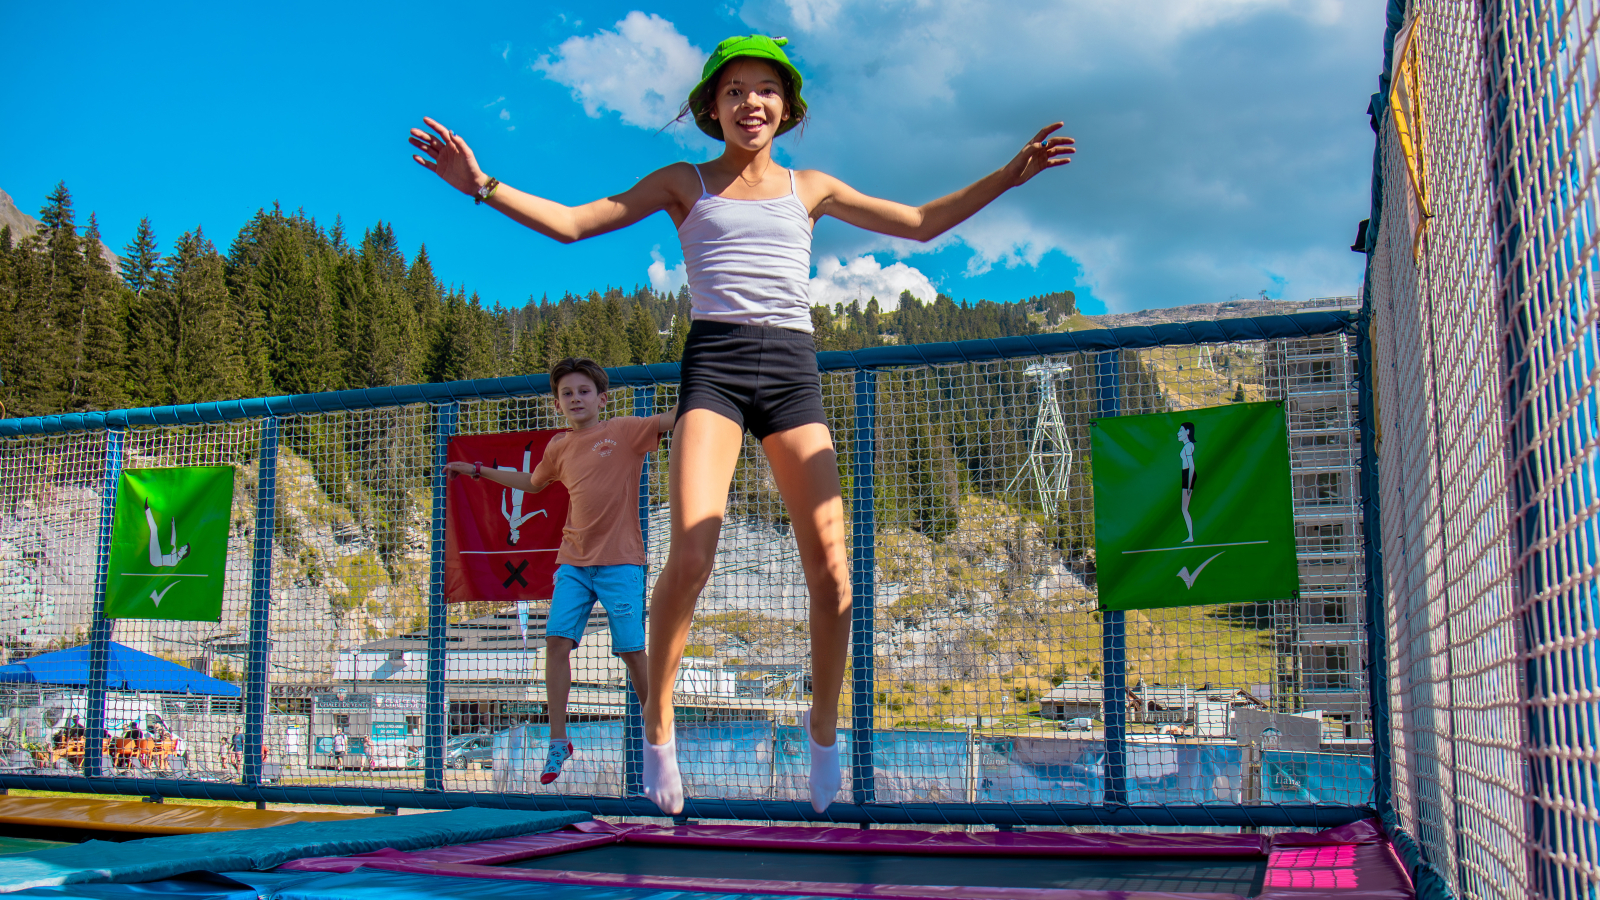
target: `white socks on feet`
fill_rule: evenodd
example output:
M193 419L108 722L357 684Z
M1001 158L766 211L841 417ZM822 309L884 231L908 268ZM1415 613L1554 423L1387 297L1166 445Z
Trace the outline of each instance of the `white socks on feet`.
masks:
M831 746L821 746L811 736L809 725L811 713L809 710L802 714L802 727L806 733L810 749L810 762L809 785L811 804L817 813L823 813L834 800L841 788L840 743L837 738Z
M645 740L643 755L643 794L666 814L675 816L681 813L683 808L683 791L676 756L675 735L662 745L657 745Z

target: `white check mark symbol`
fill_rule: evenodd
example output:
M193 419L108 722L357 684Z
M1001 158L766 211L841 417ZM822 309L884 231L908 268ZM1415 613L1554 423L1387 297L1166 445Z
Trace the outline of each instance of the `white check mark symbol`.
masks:
M150 596L154 604L158 607L160 603L171 589L176 586L177 582L174 582L158 593L152 589Z
M1222 551L1205 560L1192 574L1187 567L1182 567L1176 575L1185 582L1186 589L1191 589L1195 581L1203 570L1213 561L1227 551Z

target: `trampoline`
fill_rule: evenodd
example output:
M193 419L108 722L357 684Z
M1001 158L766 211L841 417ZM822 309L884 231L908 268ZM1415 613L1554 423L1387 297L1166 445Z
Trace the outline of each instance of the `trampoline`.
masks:
M378 872L479 880L488 893L492 881L595 889L598 895L643 897L664 890L730 897L862 897L886 900L1122 900L1135 897L1222 900L1257 897L1306 899L1326 894L1393 900L1413 896L1411 886L1387 842L1371 823L1362 822L1320 833L1276 836L1192 834L1079 834L1048 832L937 832L825 828L688 825L676 827L613 825L592 820L552 832L407 852L388 850L349 856L302 859L280 866L278 872L346 873L362 879ZM468 895L471 890L445 888L449 894Z

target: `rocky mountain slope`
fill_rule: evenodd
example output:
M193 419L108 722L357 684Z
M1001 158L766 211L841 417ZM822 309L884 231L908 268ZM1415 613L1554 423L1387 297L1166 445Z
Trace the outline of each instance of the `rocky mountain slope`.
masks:
M0 227L10 226L14 242L24 237L33 234L41 227L41 223L18 208L12 198L4 190L0 190ZM114 272L120 270L120 259L103 241L100 246L102 258L110 264Z

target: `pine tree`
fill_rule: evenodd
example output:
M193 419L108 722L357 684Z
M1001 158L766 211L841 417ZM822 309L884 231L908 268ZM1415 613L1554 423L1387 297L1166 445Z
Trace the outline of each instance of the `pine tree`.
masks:
M261 235L264 252L254 278L260 294L268 359L268 373L274 389L288 393L310 393L338 387L341 375L338 355L329 326L334 324L331 290L313 261L314 246L308 246L308 234L301 222L276 215Z
M65 408L53 310L53 269L43 234L25 237L10 251L8 268L13 294L7 316L12 324L6 345L0 348L0 376L4 381L0 399L6 406L8 415L17 416L47 415L62 412Z
M684 284L675 298L670 327L670 334L663 352L663 361L672 362L681 361L691 323L691 315L692 301L688 287Z
M410 304L403 302L406 263L395 242L392 231L380 222L365 233L359 253L361 280L364 286L360 320L361 338L356 348L357 360L354 364L363 377L357 382L370 387L409 383L408 348L417 339L415 317Z
M156 287L161 276L159 249L153 227L148 216L139 221L134 240L124 248L121 270L121 277L126 286L137 293Z
M628 325L627 334L631 363L635 365L646 365L659 362L661 358L662 342L656 326L656 321L643 304L635 305L632 318Z
M336 343L343 351L343 369L341 380L346 387L361 388L373 386L370 376L372 347L371 342L371 311L366 282L362 275L362 261L346 246L338 255L333 276L334 302L339 311L339 324Z
M114 409L126 402L123 390L125 323L115 277L101 252L101 236L95 215L91 213L80 247L84 255L72 293L63 299L62 311L75 317L75 327L62 329L61 336L67 340L62 349L67 410Z
M7 389L5 364L9 357L6 349L12 346L15 329L20 326L17 317L18 293L12 261L13 249L12 233L9 225L0 225L0 419L6 416L5 404L14 401Z
M409 330L402 348L406 362L406 375L402 383L411 383L426 380L425 370L429 349L435 339L444 311L445 297L443 288L433 271L426 247L422 244L405 275L404 290L411 312Z
M160 293L167 332L166 358L168 363L170 402L183 403L235 398L248 394L252 380L245 370L241 328L226 283L225 263L201 229L181 235L167 264L168 288Z

